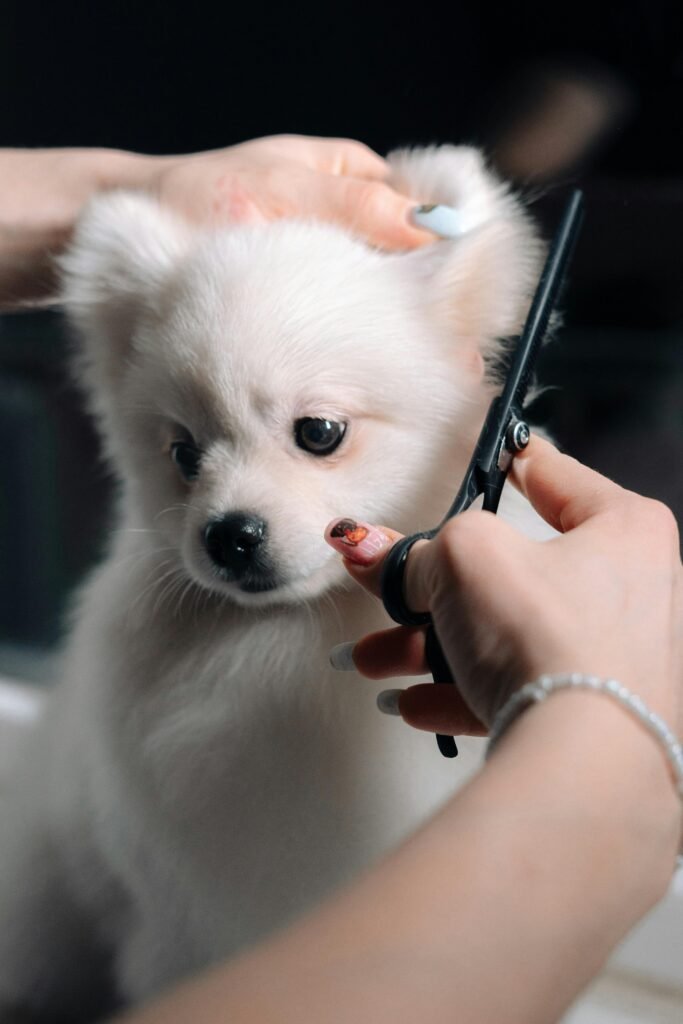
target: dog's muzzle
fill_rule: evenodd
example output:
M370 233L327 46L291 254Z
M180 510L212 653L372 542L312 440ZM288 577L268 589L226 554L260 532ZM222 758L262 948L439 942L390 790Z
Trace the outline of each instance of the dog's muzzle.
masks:
M253 593L272 589L278 584L274 567L266 552L267 524L259 517L241 512L235 512L209 522L203 531L203 544L212 562L226 580L239 582L240 588Z

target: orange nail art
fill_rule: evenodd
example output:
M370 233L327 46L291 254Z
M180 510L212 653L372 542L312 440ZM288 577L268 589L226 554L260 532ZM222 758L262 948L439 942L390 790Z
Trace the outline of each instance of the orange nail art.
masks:
M342 518L331 523L326 530L325 538L330 545L350 560L362 564L371 564L379 553L391 544L390 539L377 528L348 518Z

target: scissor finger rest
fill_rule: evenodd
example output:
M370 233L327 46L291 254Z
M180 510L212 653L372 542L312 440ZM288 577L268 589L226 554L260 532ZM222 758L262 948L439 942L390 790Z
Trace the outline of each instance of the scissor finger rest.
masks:
M382 599L387 613L399 624L409 626L419 626L429 624L432 616L427 612L414 612L406 604L404 593L404 577L407 560L411 548L418 540L431 538L434 532L425 532L404 537L392 547L385 559L381 582Z

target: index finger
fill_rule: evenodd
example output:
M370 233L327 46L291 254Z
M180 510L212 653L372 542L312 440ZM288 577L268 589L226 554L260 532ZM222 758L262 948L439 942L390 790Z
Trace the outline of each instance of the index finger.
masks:
M436 584L436 576L443 567L457 575L458 565L470 561L468 553L484 550L512 550L516 541L524 541L523 536L514 528L489 512L470 509L443 524L434 538L428 540L423 537L414 540L407 558L403 585L405 602L414 613L430 612ZM343 518L329 523L325 531L325 541L343 555L347 572L370 593L381 599L385 560L391 548L403 536L389 528L370 525L350 518Z

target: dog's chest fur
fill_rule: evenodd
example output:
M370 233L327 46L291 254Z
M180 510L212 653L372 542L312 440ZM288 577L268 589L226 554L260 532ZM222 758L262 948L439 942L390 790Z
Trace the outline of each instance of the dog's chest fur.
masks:
M101 858L98 870L124 880L131 909L120 967L126 992L140 998L195 966L216 960L267 933L353 875L408 832L462 780L463 765L440 760L432 736L414 733L378 714L373 705L377 686L354 676L342 678L327 666L328 648L341 639L387 624L374 602L356 590L339 594L334 606L289 608L276 617L218 605L200 606L178 618L173 604L156 606L152 644L145 614L155 600L139 601L143 569L123 572L118 552L83 591L81 616L65 666L67 681L54 736L63 753L65 772L78 774L69 788L78 798L61 823L74 814L76 843L86 822ZM101 668L96 688L90 683L94 643Z

